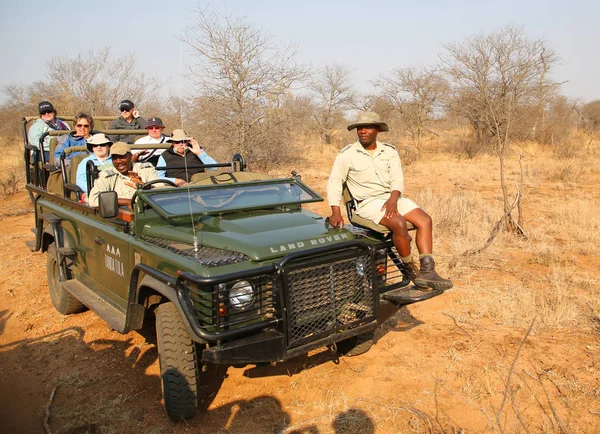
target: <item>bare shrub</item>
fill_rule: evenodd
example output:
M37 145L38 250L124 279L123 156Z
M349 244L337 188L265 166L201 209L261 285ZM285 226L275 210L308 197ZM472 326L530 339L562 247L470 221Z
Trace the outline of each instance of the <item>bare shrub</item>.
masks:
M24 176L23 171L21 167L7 167L0 175L0 185L1 195L12 196L18 192L21 187L24 183Z
M583 172L583 168L571 162L568 162L557 167L553 172L548 175L548 180L556 182L562 182L568 185L573 185L578 183L581 177Z
M486 148L485 143L481 140L477 140L474 136L461 133L458 137L454 142L452 147L453 151L460 155L465 156L469 159L472 159L484 152Z

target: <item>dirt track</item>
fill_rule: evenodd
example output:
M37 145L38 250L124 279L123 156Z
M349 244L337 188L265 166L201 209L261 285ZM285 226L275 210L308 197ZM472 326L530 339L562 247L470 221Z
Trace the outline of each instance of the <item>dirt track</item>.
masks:
M48 296L45 272L45 253L30 253L24 243L31 238L32 209L25 192L11 198L0 198L2 213L0 240L2 272L0 279L0 425L5 433L43 433L44 412L53 389L57 391L51 407L50 425L55 433L187 433L353 433L438 432L491 432L499 426L514 433L518 417L534 432L561 432L561 423L573 432L597 432L600 428L600 342L595 331L535 332L524 342L515 367L511 367L527 330L497 325L485 317L469 316L470 307L463 302L466 289L474 286L457 280L457 288L433 300L403 310L386 324L372 350L361 357L340 359L325 350L275 366L232 368L208 412L179 425L169 421L162 408L156 347L151 323L142 331L121 335L111 330L92 311L64 318L54 311ZM597 258L588 258L590 268L598 265Z

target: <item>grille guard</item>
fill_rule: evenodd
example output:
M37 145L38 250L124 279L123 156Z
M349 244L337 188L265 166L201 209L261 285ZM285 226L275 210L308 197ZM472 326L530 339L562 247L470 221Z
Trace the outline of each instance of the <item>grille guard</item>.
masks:
M211 343L220 343L236 338L240 338L254 332L268 328L275 328L284 334L287 349L310 345L310 342L322 340L327 336L338 334L347 335L344 331L376 321L379 296L374 284L374 275L373 258L376 251L361 241L354 240L346 242L290 253L276 263L255 269L211 277L203 277L187 272L180 273L175 284L175 288L178 300L192 330L199 338ZM201 323L194 302L198 303L198 292L191 286L211 286L238 280L248 280L259 276L267 277L272 283L273 315L233 329L219 320L219 293L213 290L209 296L213 315L213 323L208 326ZM370 290L360 295L360 306L356 307L357 317L342 324L332 324L334 320L339 321L338 316L344 318L351 315L352 311L339 306L336 298L330 303L329 316L320 314L321 306L303 306L304 300L295 301L296 305L300 304L306 314L304 317L296 316L290 305L293 301L294 294L290 295L290 285L294 285L294 273L301 273L309 268L326 268L329 274L334 274L335 283L343 282L347 277L346 270L362 256L370 266L365 268L363 287L370 285ZM346 298L346 304L353 304L347 298L359 297L348 290L342 296ZM326 292L331 293L321 281L321 295ZM304 330L306 323L312 320L315 324ZM331 259L325 256L334 253ZM316 319L312 319L309 315L316 315ZM301 336L303 330L307 336ZM324 275L317 272L318 277ZM301 332L294 334L300 328ZM344 265L337 265L345 261ZM202 292L207 295L207 291Z

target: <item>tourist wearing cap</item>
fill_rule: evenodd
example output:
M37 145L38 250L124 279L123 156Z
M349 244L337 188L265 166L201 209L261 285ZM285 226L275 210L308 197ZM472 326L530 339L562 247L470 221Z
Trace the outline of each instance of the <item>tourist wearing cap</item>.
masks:
M101 192L108 191L113 191L117 192L119 206L130 206L130 200L137 189L139 185L160 178L157 172L151 164L147 163L133 163L129 145L123 142L113 143L110 149L110 153L114 168L101 171L89 195L89 205L97 208L99 200L98 197Z
M139 112L135 108L134 104L131 100L127 100L120 101L119 108L121 116L110 123L110 130L116 130L120 129L131 130L143 129L146 124L145 120L139 116ZM136 136L132 135L111 135L110 138L114 143L119 141L129 143L133 143Z
M439 276L436 271L432 255L432 222L430 216L409 199L403 196L404 184L401 162L395 147L377 140L378 133L389 131L387 124L381 120L378 114L373 112L361 112L356 122L352 123L347 127L349 131L356 128L358 141L343 148L336 158L327 185L327 196L332 212L328 222L335 228L343 227L344 223L340 210L343 183L346 182L351 194L358 203L356 215L386 227L392 232L392 240L400 255L408 278L421 288L448 289L452 287L452 282ZM409 235L406 222L412 223L416 228L416 244L420 254L420 271L414 264L411 253L411 239Z
M161 177L173 180L178 186L190 181L192 175L197 173L204 172L204 168L198 167L201 164L216 164L216 161L207 154L193 137L188 137L184 131L180 129L175 129L171 137L171 145L160 157L157 164L158 172ZM210 169L215 171L215 168Z
M86 168L88 161L92 161L100 172L113 167L112 160L109 153L110 147L113 143L103 133L99 133L92 136L90 140L86 143L87 148L92 154L81 161L78 166L76 177L76 183L84 193L88 194L87 185Z
M68 135L66 141L64 142L55 149L54 158L54 164L58 165L60 161L60 157L62 152L69 147L82 146L82 147L86 146L86 141L91 138L91 133L94 127L94 121L91 115L84 113L79 113L75 118L75 130ZM71 160L74 155L81 154L79 151L68 155L65 160L67 165L69 165Z
M160 117L152 117L147 120L145 127L148 132L148 135L142 137L135 141L135 144L156 144L169 143L171 138L163 134L165 127ZM133 158L133 162L149 162L156 166L160 155L164 152L164 149L149 149L147 150L139 149L137 150L132 150Z
M69 127L63 120L56 118L56 110L50 101L41 101L38 105L38 110L40 118L33 122L28 132L28 138L29 144L39 150L39 142L42 135L51 130L69 130ZM44 139L43 148L45 157L44 161L49 162L50 157L49 153L50 147L50 137L48 136Z

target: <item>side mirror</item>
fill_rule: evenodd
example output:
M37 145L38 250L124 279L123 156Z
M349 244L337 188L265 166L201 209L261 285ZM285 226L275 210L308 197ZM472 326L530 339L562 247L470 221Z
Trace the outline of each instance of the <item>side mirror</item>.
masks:
M99 193L99 212L101 217L106 218L113 218L117 216L119 208L118 205L118 194L114 191L108 191Z

